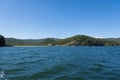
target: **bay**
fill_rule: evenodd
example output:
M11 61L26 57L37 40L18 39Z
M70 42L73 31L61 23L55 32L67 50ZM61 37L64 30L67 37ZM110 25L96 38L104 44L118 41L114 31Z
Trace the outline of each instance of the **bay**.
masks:
M62 47L64 46L58 47L50 46L46 47L44 46L40 47L34 46L36 47L1 47L0 50L0 80L120 80L120 47L81 47L83 46L75 47Z

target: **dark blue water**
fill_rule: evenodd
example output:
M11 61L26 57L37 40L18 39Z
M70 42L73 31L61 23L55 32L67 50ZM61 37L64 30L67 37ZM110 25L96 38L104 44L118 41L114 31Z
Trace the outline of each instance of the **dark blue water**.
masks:
M0 80L120 80L120 47L1 47L0 50Z

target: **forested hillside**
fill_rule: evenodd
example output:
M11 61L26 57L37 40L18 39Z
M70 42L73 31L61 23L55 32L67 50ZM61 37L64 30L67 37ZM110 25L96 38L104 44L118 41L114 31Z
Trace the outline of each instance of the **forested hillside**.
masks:
M103 39L96 38L84 35L77 35L72 37L71 37L60 40L53 43L52 45L56 45L69 46L116 46L120 45L120 44L116 42L110 41Z
M10 38L6 38L6 44L10 45L23 46L30 46L28 45L33 46L31 45L36 46L41 46L48 45L60 39L51 38L39 39L20 39Z
M46 45L53 46L57 46L55 45L60 46L118 46L120 45L120 41L119 37L118 39L108 38L110 39L104 39L96 38L84 35L76 35L71 37L63 39L52 38L38 39L20 39L10 38L6 38L6 44L9 45L23 46L27 45L27 46L31 45L30 46L34 45L37 46L48 46ZM1 44L5 44L5 41L3 36L1 36L1 42L2 40Z
M115 42L120 43L120 38L107 38L106 40L112 41Z

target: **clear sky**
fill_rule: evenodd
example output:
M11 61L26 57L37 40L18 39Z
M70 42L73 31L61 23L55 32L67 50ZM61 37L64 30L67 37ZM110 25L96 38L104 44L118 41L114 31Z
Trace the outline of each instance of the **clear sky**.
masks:
M82 34L91 36L96 37L120 37L120 0L0 0L0 34L4 35L6 37L11 37L24 39L33 38L33 39L38 38L54 37L58 38L62 38L69 37L75 35Z

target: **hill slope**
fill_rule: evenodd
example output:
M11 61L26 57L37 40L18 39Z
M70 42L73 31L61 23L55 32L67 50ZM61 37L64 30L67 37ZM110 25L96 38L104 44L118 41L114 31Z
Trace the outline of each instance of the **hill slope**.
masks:
M17 46L22 45L22 46L27 45L37 45L35 46L40 45L40 46L43 45L47 45L52 43L57 40L59 39L52 38L38 39L22 39L8 38L4 39L6 40L6 44L9 45L19 45Z
M18 45L16 46L23 45L21 46L28 45L28 46L31 45L29 46L33 45L38 46L36 45L41 46L45 46L50 45L54 46L58 45L63 46L116 46L120 45L120 39L101 39L88 36L84 35L75 35L77 36L68 37L70 38L60 39L52 38L38 39L20 39L10 38L6 38L6 44L9 45Z
M120 44L120 38L106 38L106 40L116 42Z
M83 35L78 35L71 37L60 40L53 43L52 45L56 45L69 46L116 46L120 45L120 44L112 41L110 41L103 39L94 38L89 36Z

